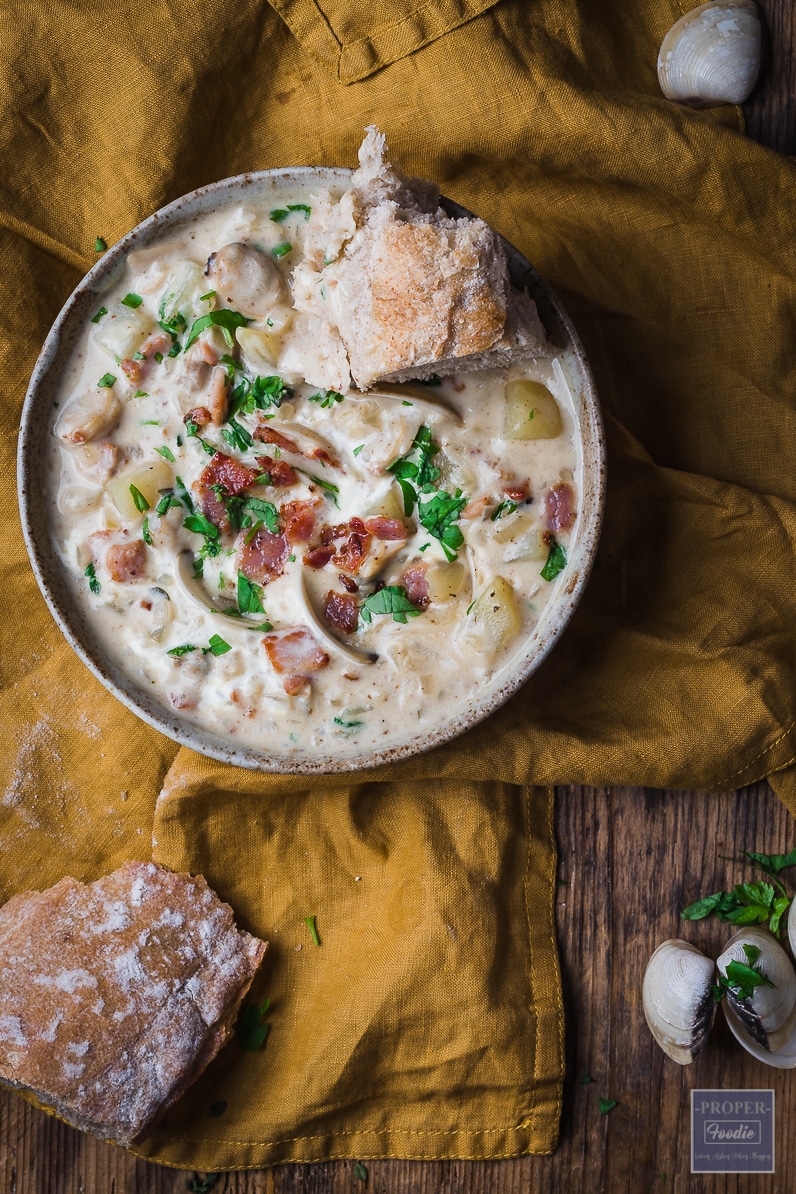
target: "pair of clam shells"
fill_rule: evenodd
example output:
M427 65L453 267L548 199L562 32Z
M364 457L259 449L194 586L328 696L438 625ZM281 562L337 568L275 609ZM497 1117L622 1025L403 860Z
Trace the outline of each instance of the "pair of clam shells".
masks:
M704 1047L715 1020L716 1004L713 994L716 967L723 976L732 960L748 964L744 946L753 946L761 951L756 965L774 986L759 985L750 999L742 999L728 991L723 1001L726 1018L734 1035L749 1052L767 1063L784 1068L796 1067L796 1056L791 1041L796 1025L796 973L784 949L766 929L746 927L739 930L728 942L715 964L692 945L679 939L668 940L656 949L648 964L643 983L643 1007L648 1026L658 1044L678 1064L690 1064ZM789 931L792 939L796 931L796 923Z
M693 107L708 107L726 103L743 104L754 88L760 68L762 53L762 29L758 9L753 0L711 0L690 11L672 27L662 43L658 61L658 75L661 88L666 98Z

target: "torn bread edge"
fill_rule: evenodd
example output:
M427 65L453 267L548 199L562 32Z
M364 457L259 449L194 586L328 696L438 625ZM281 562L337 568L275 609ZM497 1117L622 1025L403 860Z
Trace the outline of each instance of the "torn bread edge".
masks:
M379 382L400 382L440 374L509 367L521 361L549 357L553 354L532 298L510 286L507 258L497 233L478 217L450 218L439 205L440 189L429 181L408 177L389 163L384 135L371 125L359 150L359 168L352 176L350 188L337 199L328 188L315 195L305 241L304 260L295 268L291 281L295 309L313 319L316 344L324 340L328 346L322 365L308 365L307 382L344 392L352 381L362 391Z

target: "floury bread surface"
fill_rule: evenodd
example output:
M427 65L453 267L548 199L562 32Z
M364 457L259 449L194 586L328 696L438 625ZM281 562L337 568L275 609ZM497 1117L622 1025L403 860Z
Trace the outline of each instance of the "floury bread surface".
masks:
M146 1137L157 1118L200 1074L232 1033L237 1012L266 950L266 943L234 927L232 910L215 895L202 877L177 874L151 863L130 862L87 886L68 876L44 892L29 891L11 898L0 911L0 1082L30 1092L69 1123L126 1146Z
M338 201L327 191L315 197L305 247L305 261L296 268L292 281L295 307L321 319L327 339L339 337L346 354L337 354L331 374L309 378L313 383L344 388L349 384L344 358L357 387L366 391L379 381L398 382L447 372L510 366L524 359L549 355L546 337L532 299L510 287L506 257L497 234L480 218L450 218L439 206L439 190L432 182L407 178L385 160L385 137L371 126L359 151L360 166L353 176L351 186Z

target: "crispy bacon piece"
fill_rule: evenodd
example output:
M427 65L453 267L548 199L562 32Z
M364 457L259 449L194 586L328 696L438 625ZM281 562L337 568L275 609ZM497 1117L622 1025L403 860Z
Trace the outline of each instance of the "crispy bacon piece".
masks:
M268 473L270 485L276 488L286 488L297 484L299 479L297 473L287 461L281 460L275 460L265 455L256 457L258 466L262 472Z
M545 507L547 528L554 533L570 529L575 521L576 513L574 506L574 493L571 486L565 482L560 482L547 491L544 501Z
M375 538L386 541L407 540L407 530L405 525L401 520L379 516L375 516L366 520L364 525L369 533Z
M284 528L284 535L290 545L309 542L315 530L315 509L316 503L312 501L295 501L282 504L280 508L280 515Z
M530 495L530 480L520 481L511 481L504 486L504 492L509 499L519 504L526 501Z
M352 633L356 630L358 623L359 606L354 597L346 593L341 594L330 590L325 597L324 612L327 621L335 628L346 634Z
M219 360L219 353L213 344L205 336L200 336L197 342L197 353L203 362L215 367Z
M203 427L210 423L212 418L210 411L205 406L198 406L188 411L183 417L183 423L194 422L197 427Z
M135 540L131 542L120 544L113 544L108 547L105 557L105 565L112 580L122 582L132 581L140 578L145 574L146 566L146 546L143 540Z
M464 519L472 520L481 516L488 505L488 497L482 496L476 500L468 502L461 513L460 517Z
M423 563L414 563L403 574L400 579L410 601L421 608L426 608L429 603L429 586L427 576L427 565Z
M303 563L311 567L318 569L324 567L332 558L334 554L334 549L326 545L322 545L311 549L303 556Z
M141 373L140 368L140 362L129 358L120 361L120 367L131 382L136 385L139 382Z
M155 361L155 353L165 354L171 346L171 337L160 330L151 334L144 342L139 350L142 359L125 359L120 362L120 367L128 378L133 384L138 384L150 370Z
M282 684L289 695L297 695L307 687L308 677L315 672L327 666L329 659L328 654L320 648L307 627L299 627L285 633L266 635L262 641L270 663L277 673L286 676Z
M338 578L341 585L348 593L354 593L358 592L359 587L356 581L349 577L341 573Z
M308 460L316 460L334 467L339 467L339 463L324 447L317 447L310 451L302 453Z
M294 453L301 454L297 444L292 440L270 426L266 421L259 424L252 434L254 439L264 443L272 444L283 450L289 451Z
M346 541L335 553L332 557L333 564L347 574L357 575L368 552L372 536L361 519L353 518L348 524L349 533Z
M234 496L253 484L259 472L222 453L216 452L193 485L200 511L221 530L229 530L230 526L222 496L213 489L213 485L220 485L228 496Z
M249 543L245 542L250 531L239 536L237 551L237 566L239 571L249 579L264 585L282 575L289 551L289 546L284 534L274 535L263 526L255 534Z

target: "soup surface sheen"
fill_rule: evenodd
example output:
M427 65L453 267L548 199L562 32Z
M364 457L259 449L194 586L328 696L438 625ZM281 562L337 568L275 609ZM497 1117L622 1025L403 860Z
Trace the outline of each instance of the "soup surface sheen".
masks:
M577 533L581 464L572 398L558 361L540 360L506 371L489 370L363 393L326 391L303 381L326 351L311 317L292 311L289 276L300 259L312 194L292 184L274 191L275 201L233 203L184 226L182 234L130 255L123 276L106 296L75 349L58 394L52 441L56 541L79 602L113 664L168 711L233 745L282 756L344 758L400 747L459 718L532 650L554 596L566 581L570 538Z

